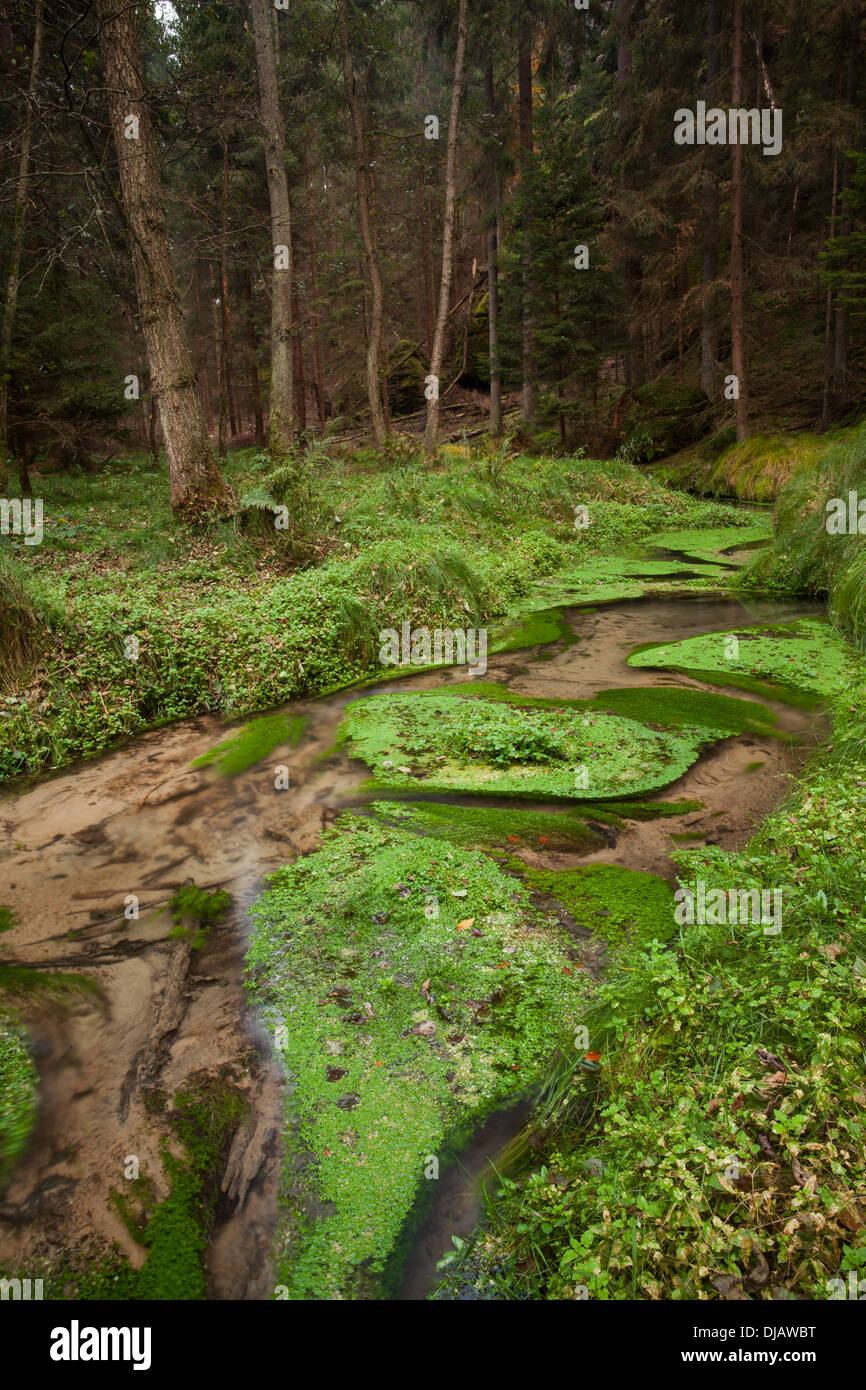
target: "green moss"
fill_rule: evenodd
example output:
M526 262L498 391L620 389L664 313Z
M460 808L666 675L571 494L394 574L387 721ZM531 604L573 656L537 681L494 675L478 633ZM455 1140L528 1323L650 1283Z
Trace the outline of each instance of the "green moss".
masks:
M433 802L406 803L374 801L369 809L382 821L420 833L446 839L450 842L482 848L491 846L508 848L515 843L528 847L548 846L552 848L585 853L604 846L606 840L587 824L584 816L567 810L552 813L510 808L506 809L471 806L458 806Z
M688 688L651 686L647 687L626 687L602 692L589 703L595 709L608 710L626 717L670 729L699 726L712 730L717 736L722 730L730 734L754 731L765 733L777 722L777 715L766 706L760 703Z
M234 1133L247 1116L249 1106L245 1094L227 1079L204 1075L176 1093L168 1118L184 1153L181 1158L172 1153L164 1142L162 1150L164 1168L170 1182L169 1196L155 1205L151 1183L141 1180L121 1195L112 1196L133 1236L148 1249L147 1259L135 1278L135 1298L143 1300L200 1300L206 1298L205 1259L208 1237L216 1211L225 1162Z
M570 637L572 642L575 640L558 607L538 610L521 619L513 627L507 627L502 635L498 635L490 646L490 652L506 652L554 643L564 637Z
M793 689L815 699L829 696L840 690L851 677L851 656L827 622L816 619L802 619L791 623L746 627L689 638L675 643L649 644L634 651L628 657L628 665L678 670L726 685L748 682L757 688L788 692ZM735 636L738 643L738 654L727 656L726 651L733 650L728 639Z
M522 865L520 874L528 885L549 894L566 907L580 925L590 930L610 945L618 945L626 941L637 943L668 940L674 931L674 890L668 882L653 874L631 870L617 865L593 864L564 870L541 870Z
M198 950L204 946L210 929L225 913L231 904L231 895L223 890L208 891L190 883L177 890L169 900L165 910L170 911L174 925L169 934L169 939L191 940L193 949Z
M646 543L649 550L662 549L677 551L703 562L716 561L730 563L729 557L722 553L728 550L748 548L772 540L773 529L770 516L758 518L752 514L751 524L739 527L670 530L653 536Z
M552 917L532 910L525 890L484 855L347 815L327 834L319 851L272 877L270 888L254 909L256 924L248 957L251 1000L261 1011L293 1080L286 1140L289 1152L283 1197L286 1219L278 1278L292 1298L381 1296L386 1267L417 1196L428 1160L439 1155L452 1134L533 1081L544 1064L557 1031L573 1023L583 987L568 965L567 938Z
M298 743L308 722L307 718L286 713L277 713L259 718L245 725L236 733L193 761L192 766L196 768L212 766L220 776L231 776L236 775L266 757L277 747L287 744L292 747Z
M675 781L694 762L705 744L746 728L766 728L774 716L752 703L698 692L666 690L605 692L591 701L570 702L515 697L501 687L477 684L456 690L382 694L348 704L339 737L375 771L370 786L580 800L594 800L655 790ZM639 710L643 720L628 717Z
M12 1020L0 1018L0 1192L4 1186L15 1163L25 1148L36 1117L38 1105L38 1077L23 1033Z

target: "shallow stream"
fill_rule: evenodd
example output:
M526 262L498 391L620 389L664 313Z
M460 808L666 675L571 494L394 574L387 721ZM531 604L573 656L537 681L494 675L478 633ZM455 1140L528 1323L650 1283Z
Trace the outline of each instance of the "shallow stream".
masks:
M145 1256L108 1200L130 1154L159 1173L159 1134L141 1092L156 1085L171 1095L195 1074L233 1067L249 1094L251 1117L235 1138L223 1184L224 1197L209 1255L209 1293L216 1299L267 1298L271 1287L269 1253L277 1212L284 1083L244 1003L242 967L250 920L245 916L267 873L315 849L324 826L344 808L363 804L366 766L331 748L347 702L393 688L393 682L292 704L287 711L308 720L297 746L276 748L264 760L229 778L191 764L226 736L220 719L208 717L149 732L103 758L80 765L0 800L1 899L22 922L5 941L8 961L92 975L101 990L62 1010L43 1009L31 1023L41 1080L40 1115L32 1141L0 1203L0 1263L16 1266L116 1242L137 1266ZM779 737L748 733L713 744L660 798L699 801L703 809L601 829L605 844L586 855L541 847L517 851L533 867L556 869L593 861L674 876L670 856L683 841L737 848L778 801L826 725L821 714L764 698L778 716ZM745 624L815 615L814 606L691 597L635 600L564 613L571 634L544 647L490 657L486 677L517 694L579 700L616 686L671 686L719 690L683 675L629 667L624 658L639 643L671 641ZM404 1274L403 1298L423 1298L453 1234L466 1235L478 1219L477 1177L526 1119L519 1109L493 1117L443 1185L416 1241ZM189 882L230 892L234 909L200 952L169 936L171 921L161 909L176 889ZM470 669L419 672L398 682L401 691L442 687L478 676ZM289 768L288 789L275 789L275 766ZM138 919L123 917L131 894L140 902ZM495 804L557 810L542 803L500 801ZM467 805L479 798L436 797Z

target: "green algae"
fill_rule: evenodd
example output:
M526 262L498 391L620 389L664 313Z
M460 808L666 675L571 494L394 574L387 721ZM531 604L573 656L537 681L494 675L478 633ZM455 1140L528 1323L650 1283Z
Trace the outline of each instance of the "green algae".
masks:
M623 943L645 944L652 940L665 941L674 933L674 890L667 881L653 874L629 869L617 865L593 864L565 870L541 870L520 864L521 876L527 885L551 895L571 913L578 924L590 930L611 946Z
M494 653L502 653L550 644L566 637L566 645L570 645L576 640L563 616L560 607L552 607L532 612L514 620L514 625L507 625L502 633L491 643L490 651Z
M702 726L715 731L731 734L749 731L766 733L778 720L776 713L761 703L689 688L652 686L616 688L600 693L587 705L602 710L608 710L626 717L667 728L681 728L685 726Z
M590 800L657 790L678 778L693 763L712 734L705 726L679 729L676 733L652 729L635 721L593 710L521 708L437 692L418 692L410 695L386 694L348 705L342 729L354 755L366 761L375 774L366 786L578 800Z
M771 540L773 532L771 517L756 519L749 527L733 527L698 529L677 529L663 532L648 538L644 544L650 552L661 549L680 552L691 559L707 563L717 562L730 565L730 557L724 554L726 550L749 548Z
M463 806L434 802L389 802L381 800L370 803L370 810L379 820L417 833L439 837L455 843L481 848L546 847L585 853L605 846L605 838L588 825L583 815L567 810L556 812L540 812L514 808Z
M282 712L260 717L242 726L236 733L193 761L192 768L212 766L219 776L230 776L237 775L264 758L277 747L285 744L294 747L299 741L308 721L305 717Z
M14 1164L25 1148L36 1117L38 1105L38 1078L23 1031L9 1018L0 1017L0 1192L4 1186Z
M277 1240L277 1296L295 1299L382 1296L386 1272L423 1182L456 1128L498 1106L541 1074L559 1030L575 1026L585 986L568 963L568 937L552 916L532 907L527 891L483 854L374 824L367 818L345 815L326 835L319 851L270 877L270 886L253 911L256 921L247 960L249 997L264 1019L291 1078L282 1200L284 1221Z
M674 643L649 644L633 651L627 659L630 666L670 669L687 673L721 684L738 685L764 692L800 695L816 701L837 694L853 678L851 654L827 621L809 618L781 624L766 624L732 629L684 639Z
M704 692L664 688L607 691L589 701L567 701L515 696L500 686L476 682L453 690L382 694L348 704L338 737L374 771L368 787L592 801L656 791L678 779L694 763L704 745L748 728L766 732L775 716L758 704Z

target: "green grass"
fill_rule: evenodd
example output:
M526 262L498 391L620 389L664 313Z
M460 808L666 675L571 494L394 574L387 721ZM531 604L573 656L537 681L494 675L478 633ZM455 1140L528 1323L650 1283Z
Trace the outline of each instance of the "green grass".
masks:
M827 1299L829 1279L866 1270L862 1168L866 1137L866 868L866 681L861 657L847 689L823 672L820 689L833 693L834 737L748 844L735 854L711 846L679 851L680 879L719 890L780 889L783 896L782 932L768 937L759 924L682 925L668 944L619 943L612 966L584 1015L599 1070L592 1074L564 1059L533 1122L534 1142L521 1171L503 1178L489 1198L488 1226L455 1254L439 1297L453 1298L470 1284L481 1297L508 1299L687 1300L718 1298L719 1280L729 1280L753 1299ZM544 876L554 894L563 875Z
M773 548L761 554L736 581L739 588L775 595L829 599L830 616L835 625L861 649L866 649L866 534L829 534L827 504L836 497L847 503L849 491L866 498L866 423L822 442L821 450L810 466L796 471L778 498L775 521L776 530Z
M13 1020L0 1016L0 1192L2 1192L12 1168L25 1148L36 1117L38 1106L38 1093L37 1074L23 1033Z

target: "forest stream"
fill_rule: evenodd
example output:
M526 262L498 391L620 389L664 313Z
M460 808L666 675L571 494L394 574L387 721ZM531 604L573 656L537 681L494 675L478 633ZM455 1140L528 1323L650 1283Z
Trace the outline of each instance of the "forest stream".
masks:
M263 1033L246 1007L242 977L250 908L269 872L316 849L324 826L346 807L363 808L365 765L332 746L347 702L397 688L404 692L446 687L473 677L471 670L451 667L290 705L285 712L307 719L302 738L232 777L192 764L225 737L225 724L209 716L148 732L107 755L26 786L0 803L0 819L8 880L3 896L21 919L8 953L13 964L85 973L100 987L63 1009L42 1009L31 1026L40 1077L40 1114L28 1151L17 1167L0 1207L0 1258L14 1267L116 1242L136 1266L144 1254L108 1200L130 1154L159 1171L159 1135L142 1098L156 1085L170 1095L197 1073L242 1073L251 1110L232 1141L208 1263L209 1295L215 1299L268 1298L273 1282L270 1251L277 1215L284 1094L280 1072ZM712 744L662 796L698 801L703 809L598 828L604 843L585 854L541 846L516 851L538 869L565 869L578 862L626 866L672 879L676 837L736 849L777 802L827 726L822 714L763 697L778 718L777 736L744 733ZM730 598L665 597L565 610L567 636L552 644L490 657L486 678L521 696L584 699L616 686L675 686L752 697L670 672L630 667L624 658L640 643L682 639L750 623L793 619L821 612L816 606L769 602L744 605ZM450 1170L416 1235L403 1274L400 1298L425 1298L453 1235L467 1235L480 1216L476 1179L526 1120L526 1107L501 1110L479 1130L462 1164ZM233 908L198 952L185 940L171 938L165 905L177 888L189 883L230 892ZM278 763L289 768L288 789L275 790L273 768ZM130 894L141 903L137 920L123 917ZM594 970L603 969L604 951L586 947ZM439 795L437 799L470 806L480 799ZM522 809L545 809L545 803L522 801Z

